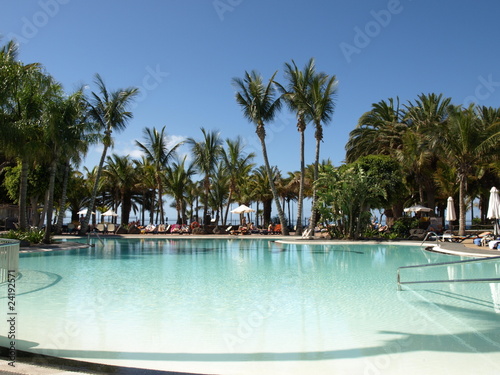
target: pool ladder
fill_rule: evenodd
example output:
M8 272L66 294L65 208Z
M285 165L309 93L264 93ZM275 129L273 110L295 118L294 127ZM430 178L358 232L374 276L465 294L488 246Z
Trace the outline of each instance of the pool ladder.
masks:
M89 245L91 247L95 247L95 244L91 244L90 239L91 234L96 236L99 242L104 246L104 242L97 232L93 231L95 232L89 232L87 235L87 245Z
M473 259L457 261L418 265L406 266L399 267L397 270L397 276L398 290L401 291L402 290L401 285L410 284L438 283L457 283L462 282L466 283L481 282L485 282L496 283L500 282L500 278L486 278L464 279L457 279L435 280L406 281L401 281L400 270L405 269L414 268L435 267L451 265L460 264L479 262L483 263L489 261L500 260L500 256L496 256L494 257L485 258L477 259Z

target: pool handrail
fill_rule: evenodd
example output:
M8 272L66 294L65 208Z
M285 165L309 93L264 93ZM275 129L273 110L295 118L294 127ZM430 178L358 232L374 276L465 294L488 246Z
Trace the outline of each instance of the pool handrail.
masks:
M6 282L8 279L13 270L16 276L18 272L20 240L0 238L0 283Z
M406 266L399 267L397 270L397 276L398 290L401 291L401 285L408 284L438 283L442 283L447 282L451 283L460 282L492 282L496 283L500 282L500 278L487 278L465 279L431 280L409 281L401 281L400 269L418 268L431 267L442 266L456 264L460 264L478 262L485 262L495 260L500 260L500 256L494 256L496 257L491 257L476 259L471 259L456 261L425 264Z

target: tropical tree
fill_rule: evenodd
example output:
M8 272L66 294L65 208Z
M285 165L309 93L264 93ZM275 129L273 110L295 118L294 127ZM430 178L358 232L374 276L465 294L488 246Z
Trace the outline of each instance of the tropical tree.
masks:
M290 109L296 113L297 121L297 129L300 135L300 170L298 195L296 235L302 235L302 222L305 176L305 132L307 124L311 119L310 113L307 108L312 108L313 104L310 92L310 88L312 80L316 73L314 59L311 58L301 71L292 59L292 63L285 63L285 78L287 81L286 87L279 85L284 98Z
M103 176L110 186L112 186L117 192L119 196L119 204L121 206L121 223L130 223L130 213L132 209L132 202L133 198L137 193L137 186L139 179L139 174L136 169L134 163L130 160L129 156L120 156L116 154L107 157L107 161L106 166L103 170ZM114 204L112 208L117 210L118 204Z
M165 126L159 131L155 128L145 128L143 131L145 142L143 143L136 141L136 145L144 152L146 159L154 166L154 174L156 182L156 190L158 194L158 206L160 214L160 225L165 223L165 218L163 204L163 174L169 162L175 155L177 148L183 143L181 142L176 144L169 148L169 146L165 131Z
M45 157L49 164L49 187L47 201L45 206L47 214L44 242L49 243L52 230L52 215L54 203L54 192L57 169L62 162L64 165L69 164L69 157L74 154L75 149L83 152L87 130L84 117L85 109L85 105L82 89L67 97L63 97L61 94L48 103L48 107L45 113L46 119L43 134L43 140L45 152ZM64 211L64 203L60 210Z
M351 238L355 239L359 237L363 228L370 223L370 208L378 207L381 199L385 198L385 190L378 182L372 172L367 172L359 165L345 165L339 168L326 167L325 171L321 173L320 178L315 182L318 195L318 199L316 203L316 208L321 214L322 219L335 225L330 227L330 233L334 235L339 235L346 238Z
M138 93L138 88L133 88L121 89L110 92L99 74L95 75L95 82L99 92L92 92L90 100L88 102L90 118L94 121L97 128L102 134L103 149L100 161L97 170L96 180L92 192L87 213L81 225L80 234L85 234L88 228L92 210L95 204L100 178L104 164L108 148L113 146L112 133L125 129L127 122L133 117L132 113L127 110Z
M233 198L239 195L240 187L244 184L254 165L251 161L255 157L255 153L245 154L244 151L244 145L241 137L237 137L236 140L226 139L226 147L222 151L223 167L229 178L228 182L229 192L226 209L223 220L223 225L226 225L228 215L230 206L234 201Z
M194 163L195 167L200 174L203 175L203 185L204 189L203 204L204 208L203 217L203 225L209 225L210 221L208 213L211 179L211 177L215 172L218 161L222 154L222 139L220 138L220 134L217 130L208 131L202 127L201 129L203 136L202 140L198 141L193 138L188 138L187 143L191 146L191 150L194 157Z
M256 133L261 143L265 169L268 177L270 187L277 210L282 230L282 234L288 235L288 227L274 182L274 177L268 158L265 140L266 133L265 126L266 122L272 121L281 106L281 102L280 97L276 98L273 82L277 72L275 72L267 84L264 83L261 75L255 71L250 72L252 73L245 72L245 76L243 79L239 78L233 78L233 84L237 89L236 100L242 109L245 118L246 118L256 126Z
M403 142L404 146L398 151L397 156L401 163L406 169L409 179L414 181L414 190L418 190L420 203L432 208L435 208L435 197L436 187L433 176L437 166L437 162L439 158L434 147L429 142L436 134L440 133L440 128L445 127L448 116L448 111L447 109L451 102L451 98L444 98L442 94L437 95L433 93L428 95L423 94L419 95L417 99L405 106L405 118L409 126L403 137Z
M438 145L438 150L447 161L451 165L456 169L456 177L459 184L459 235L465 235L466 209L466 187L469 177L477 167L483 165L484 161L489 159L492 152L497 147L500 136L500 122L494 122L492 123L480 121L473 105L470 105L467 109L460 106L449 106L447 111L449 116L449 120L431 139L433 145Z
M394 156L397 150L403 149L403 136L409 126L404 121L404 112L400 109L399 98L389 98L387 101L383 100L377 103L372 104L372 109L361 116L355 129L350 132L348 141L345 147L346 151L346 163L352 163L362 156L373 155L389 155Z
M181 160L175 160L165 169L164 180L167 194L171 195L174 199L175 206L177 213L177 224L182 224L186 223L186 210L187 206L186 202L188 198L189 189L187 187L192 186L192 177L195 173L194 165L190 164L186 165L186 156Z
M258 168L254 169L251 176L251 180L250 184L253 195L255 200L262 202L263 206L263 225L266 226L271 222L272 205L274 197L272 192L269 188L270 184L269 179L269 175L265 166L259 166ZM272 175L274 176L278 174L279 172L276 167L273 167ZM274 183L274 181L270 183Z
M323 139L323 125L327 125L331 120L335 107L334 96L335 98L337 87L337 81L335 76L329 76L326 74L322 73L313 75L310 84L310 90L311 102L307 106L309 115L310 115L315 126L316 152L315 150L314 173L314 182L318 179L319 175L320 153L320 145ZM317 218L316 216L315 205L316 198L315 189L313 190L311 217L309 229L314 230Z

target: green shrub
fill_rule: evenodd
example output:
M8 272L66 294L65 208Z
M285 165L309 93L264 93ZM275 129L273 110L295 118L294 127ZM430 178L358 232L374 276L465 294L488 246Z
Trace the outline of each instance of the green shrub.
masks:
M391 228L391 232L396 234L398 238L404 238L408 237L410 233L410 229L418 228L419 222L417 219L408 217L403 217L396 220L395 220L393 225Z
M22 241L27 241L33 244L37 244L42 242L45 233L44 230L38 229L31 229L27 231L22 231L12 230L2 235L3 238L14 239Z

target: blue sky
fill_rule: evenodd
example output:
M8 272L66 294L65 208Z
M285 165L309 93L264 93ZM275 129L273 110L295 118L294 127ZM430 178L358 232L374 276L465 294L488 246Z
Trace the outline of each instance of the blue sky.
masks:
M0 5L0 33L5 41L13 37L20 43L20 58L24 63L39 62L70 92L80 85L87 83L92 91L94 74L99 73L111 90L131 86L140 87L141 94L133 110L134 118L123 133L115 135L115 153L138 155L134 140L141 140L143 127L165 127L173 140L201 136L200 127L219 130L223 138L243 137L248 143L248 150L258 153L257 163L261 164L260 150L253 126L244 119L234 97L233 77L242 77L245 71L255 69L268 78L278 69L278 81L282 81L283 64L294 59L301 68L312 57L316 58L317 69L336 76L339 81L335 115L325 129L321 158L330 158L336 166L343 162L348 134L356 125L358 119L374 102L398 96L403 103L415 99L419 93L442 93L458 104L471 102L498 107L500 102L499 1L441 0L371 0L349 1L291 0L287 1L253 0L99 0L1 0ZM269 125L267 142L270 162L285 172L299 169L299 139L294 116L285 110ZM313 126L306 131L306 163L312 163L314 156ZM101 149L97 147L89 153L85 164L92 166L98 163Z

